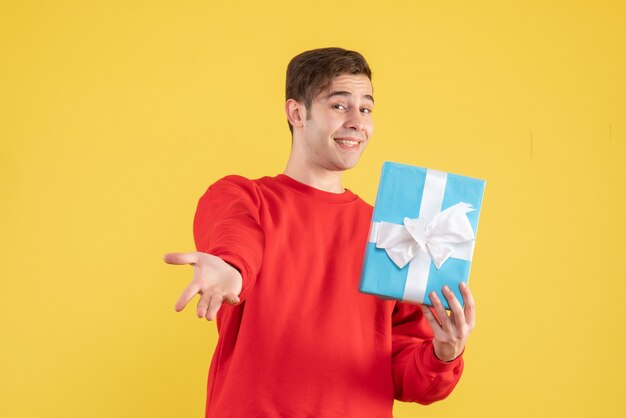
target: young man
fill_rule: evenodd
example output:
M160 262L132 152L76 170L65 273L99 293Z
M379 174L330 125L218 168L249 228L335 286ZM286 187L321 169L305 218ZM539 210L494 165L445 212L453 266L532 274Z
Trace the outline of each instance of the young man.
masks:
M391 417L394 398L426 404L445 398L458 382L463 368L461 355L474 322L474 302L467 286L460 289L466 303L464 310L449 289L442 290L451 305L450 317L433 293L435 316L429 308L390 301L357 292L358 282L373 208L342 186L342 172L355 166L373 134L372 112L374 105L370 70L362 55L335 47L308 51L293 58L288 67L285 109L294 142L284 174L253 180L231 175L212 184L199 202L193 226L197 253L166 254L166 263L194 265L194 278L175 305L178 312L197 294L201 294L196 315L218 322L219 339L209 372L206 417Z

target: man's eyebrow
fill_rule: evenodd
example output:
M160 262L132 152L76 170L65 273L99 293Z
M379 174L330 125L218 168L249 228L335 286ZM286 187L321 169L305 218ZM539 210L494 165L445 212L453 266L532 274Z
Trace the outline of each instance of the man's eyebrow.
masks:
M335 96L343 96L348 97L352 95L350 92L344 91L331 91L326 97L326 99L329 99ZM373 96L369 95L364 95L365 98L373 102L374 104L374 100Z

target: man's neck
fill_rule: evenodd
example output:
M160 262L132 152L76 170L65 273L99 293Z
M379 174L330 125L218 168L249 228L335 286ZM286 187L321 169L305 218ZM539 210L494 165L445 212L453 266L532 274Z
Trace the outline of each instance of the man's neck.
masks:
M332 193L343 193L345 190L342 185L342 171L330 171L322 168L312 169L301 164L295 164L290 158L285 169L284 174L299 182L315 188L321 190Z

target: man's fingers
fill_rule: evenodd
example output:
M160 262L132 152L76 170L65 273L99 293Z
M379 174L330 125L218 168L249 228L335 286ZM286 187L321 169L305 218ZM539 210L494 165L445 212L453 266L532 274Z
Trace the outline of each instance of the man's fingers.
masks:
M224 296L224 301L232 305L235 305L240 303L240 300L238 296L234 294L229 294Z
M198 254L194 252L190 253L169 253L165 254L163 258L166 263L175 265L192 264L196 263L198 260Z
M208 294L202 294L199 301L198 300L197 310L197 314L198 318L201 318L205 316L209 307L211 296Z
M208 309L205 316L207 320L214 320L216 317L218 311L222 304L223 300L222 296L218 295L213 295L211 298L208 308Z
M456 296L448 286L444 286L442 290L444 296L448 302L448 304L452 313L451 316L451 321L455 327L464 326L465 322L465 317L463 309L461 305Z
M175 305L175 310L178 312L184 309L188 302L197 294L199 290L199 286L195 283L191 283L190 285L186 287L178 300Z
M421 308L425 318L430 325L434 332L439 332L437 331L441 330L441 326L437 319L431 310L431 308L426 305L420 305Z
M447 313L436 292L432 291L430 294L430 299L432 303L442 328L446 329L450 327L450 320Z
M465 282L460 283L460 290L464 300L465 304L464 311L467 325L472 329L474 328L475 324L475 302L472 294L469 288Z

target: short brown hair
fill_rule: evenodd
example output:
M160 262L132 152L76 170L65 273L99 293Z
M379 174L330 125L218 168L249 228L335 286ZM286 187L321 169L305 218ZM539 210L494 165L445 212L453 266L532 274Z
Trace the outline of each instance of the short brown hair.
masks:
M312 102L316 95L329 86L334 78L343 74L365 74L371 81L371 71L365 59L360 53L335 47L330 47L306 51L294 57L288 65L286 79L286 100L291 99L304 103L307 110L311 107ZM289 122L289 129L293 135L293 127Z

